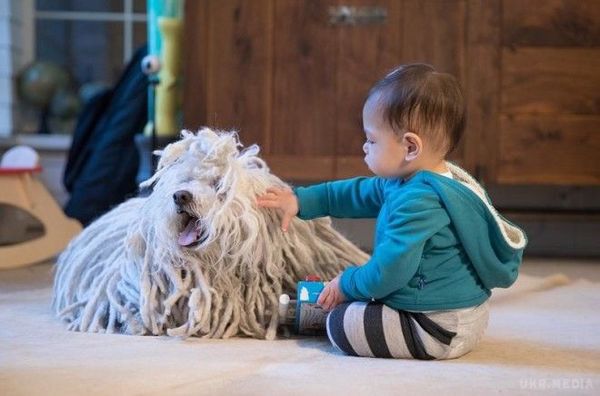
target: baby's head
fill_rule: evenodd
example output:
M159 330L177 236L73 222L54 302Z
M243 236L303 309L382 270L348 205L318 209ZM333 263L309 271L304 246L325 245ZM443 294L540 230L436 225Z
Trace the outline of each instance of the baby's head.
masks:
M436 72L433 67L423 64L411 64L398 67L373 86L363 108L363 125L368 139L363 148L366 154L365 159L369 167L375 174L386 177L407 176L421 169L430 169L442 162L450 152L456 148L463 133L466 115L464 100L458 81L449 74Z

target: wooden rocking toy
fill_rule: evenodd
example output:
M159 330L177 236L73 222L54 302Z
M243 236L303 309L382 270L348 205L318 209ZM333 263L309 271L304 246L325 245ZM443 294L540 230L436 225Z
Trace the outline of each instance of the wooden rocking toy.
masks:
M67 218L57 203L44 186L35 175L43 170L39 165L39 156L32 148L25 146L18 146L6 151L0 163L0 204L6 204L14 206L27 212L41 222L44 227L44 234L38 238L19 243L7 245L0 245L0 269L21 267L33 264L52 258L61 252L72 238L81 231L82 227L77 221ZM7 227L8 223L1 226Z

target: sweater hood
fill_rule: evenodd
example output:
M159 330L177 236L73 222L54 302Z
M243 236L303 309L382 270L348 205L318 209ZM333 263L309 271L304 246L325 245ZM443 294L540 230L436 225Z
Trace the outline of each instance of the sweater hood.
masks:
M474 178L461 168L447 161L446 166L452 174L453 179L430 172L423 172L425 181L432 186L439 196L448 213L459 238L467 254L484 286L489 289L497 287L508 287L516 280L527 240L525 233L518 227L501 216L492 205L491 201L483 188Z

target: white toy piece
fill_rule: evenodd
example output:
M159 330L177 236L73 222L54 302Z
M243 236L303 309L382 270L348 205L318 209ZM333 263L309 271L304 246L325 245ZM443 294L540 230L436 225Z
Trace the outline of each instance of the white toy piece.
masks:
M29 265L49 259L59 254L73 237L81 231L82 227L77 221L67 218L54 199L34 174L42 171L39 165L39 156L35 150L27 146L16 146L5 153L0 161L0 204L12 205L29 213L43 224L45 232L42 237L16 244L0 245L0 269L15 268Z
M35 150L28 146L24 146L16 146L8 150L2 157L0 161L0 169L28 169L37 168L39 165L39 156Z

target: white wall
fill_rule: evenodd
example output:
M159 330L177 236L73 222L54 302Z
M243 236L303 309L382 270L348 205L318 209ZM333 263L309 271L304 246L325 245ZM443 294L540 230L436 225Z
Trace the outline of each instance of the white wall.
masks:
M0 137L9 136L18 129L20 113L17 103L14 81L19 70L33 59L34 55L34 0L0 0Z

